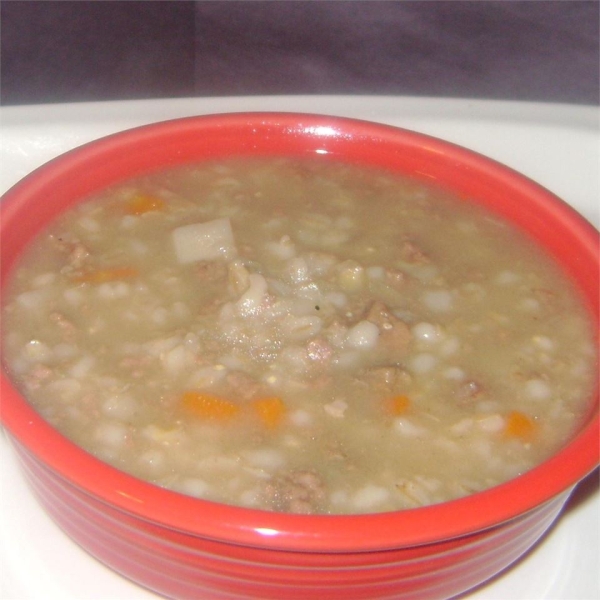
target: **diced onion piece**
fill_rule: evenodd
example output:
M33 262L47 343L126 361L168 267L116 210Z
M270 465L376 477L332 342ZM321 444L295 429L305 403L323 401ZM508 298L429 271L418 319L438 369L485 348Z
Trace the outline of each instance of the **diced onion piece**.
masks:
M434 354L428 353L420 353L411 357L409 362L409 366L412 372L418 374L423 374L431 371L436 366L438 362L438 358Z
M28 310L38 310L42 306L44 301L46 297L46 290L42 288L37 290L27 291L20 293L16 298L17 304L24 308Z
M173 485L174 489L188 495L196 497L202 497L207 495L210 490L209 484L199 478L193 477L188 477Z
M166 370L173 374L180 373L183 369L192 365L194 361L194 356L182 343L167 352L161 354L161 360L163 365Z
M373 509L388 500L390 493L387 488L373 484L368 483L357 491L353 496L352 501L355 508L361 511Z
M416 424L412 421L404 416L400 416L395 419L393 425L395 431L405 437L410 438L417 438L422 436L428 433L426 429Z
M257 314L266 296L268 287L267 282L263 276L259 274L253 273L248 275L249 287L237 302L237 307L240 313L245 316Z
M340 269L338 275L338 283L341 289L345 292L355 292L364 289L367 281L365 270L361 265L354 261L348 260L340 265Z
M322 321L319 317L311 316L296 317L289 315L281 321L282 329L288 336L295 340L303 340L313 336L320 332L322 325Z
M479 428L483 431L489 433L494 433L502 430L505 426L505 419L501 415L497 414L491 414L477 419L476 422Z
M228 271L228 279L229 285L233 293L238 294L244 293L250 285L249 273L247 269L241 261L234 261L229 264Z
M258 448L249 451L244 454L244 457L252 467L256 467L260 469L268 469L273 470L285 465L285 457L281 452L272 448Z
M547 400L551 398L552 394L552 390L550 385L545 381L541 379L534 378L529 380L525 382L525 392L530 399L537 400Z
M131 419L135 415L139 405L131 395L121 393L123 394L111 394L102 402L101 411L106 415L114 418L122 422Z
M72 377L77 379L81 379L87 376L87 375L94 366L96 362L95 356L91 355L84 355L73 364L68 370L68 374Z
M43 362L48 360L51 358L52 352L48 345L38 340L33 339L26 343L23 349L23 357L32 361Z
M273 256L280 259L285 260L293 258L296 253L295 245L289 236L285 235L277 242L268 242L265 246L269 253Z
M229 259L236 255L236 248L230 220L226 218L221 218L206 222L184 225L173 230L172 235L177 260L181 263L189 263L204 260Z
M289 278L293 283L298 284L306 281L309 279L308 266L305 259L302 257L294 257L289 259L287 263L287 269Z
M348 408L348 404L342 399L338 398L330 403L324 405L323 407L325 411L329 416L340 419L344 417L345 413Z
M128 429L126 425L117 421L100 421L94 433L95 439L102 444L110 448L121 448L126 443L128 436Z
M430 290L424 293L423 300L425 305L432 310L439 313L448 312L452 310L453 306L453 297L450 291L446 290Z

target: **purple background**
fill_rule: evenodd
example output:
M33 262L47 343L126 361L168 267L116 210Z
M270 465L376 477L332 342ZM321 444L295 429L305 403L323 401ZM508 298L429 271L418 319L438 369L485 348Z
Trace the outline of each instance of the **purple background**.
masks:
M1 6L1 104L193 96L277 94L388 94L507 99L598 104L600 100L599 1L421 1L373 2L351 1L232 2L146 1L2 1Z

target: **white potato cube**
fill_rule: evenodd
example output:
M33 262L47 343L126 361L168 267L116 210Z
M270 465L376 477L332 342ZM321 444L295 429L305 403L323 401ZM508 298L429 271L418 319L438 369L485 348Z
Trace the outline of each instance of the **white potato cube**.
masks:
M176 256L179 263L189 263L202 260L229 259L233 258L237 253L230 220L226 218L221 218L202 223L197 223L181 226L173 230L172 234Z

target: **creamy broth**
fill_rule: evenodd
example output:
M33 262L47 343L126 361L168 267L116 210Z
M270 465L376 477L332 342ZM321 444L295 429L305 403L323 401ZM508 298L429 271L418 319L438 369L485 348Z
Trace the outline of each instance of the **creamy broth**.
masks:
M401 509L441 502L491 487L531 469L568 440L585 414L597 375L594 336L586 311L564 276L521 233L475 206L429 187L380 172L323 160L253 159L183 168L142 178L108 191L70 210L34 241L14 272L3 301L4 360L13 379L42 416L75 442L104 461L155 484L210 500L269 510L305 513L361 513Z

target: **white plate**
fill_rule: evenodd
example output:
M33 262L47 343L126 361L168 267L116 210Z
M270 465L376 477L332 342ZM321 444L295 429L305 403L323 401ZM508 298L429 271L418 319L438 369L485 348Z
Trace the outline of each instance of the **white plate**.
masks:
M1 193L37 166L71 148L104 135L154 121L206 113L258 110L315 112L367 119L412 129L452 141L492 157L534 179L562 197L598 227L600 222L600 156L599 113L595 107L531 103L391 97L308 96L304 97L251 97L163 100L12 107L0 108L1 142L0 155L0 189ZM5 600L158 600L156 595L125 580L90 557L59 530L31 497L4 437L0 435L0 599ZM600 600L600 497L596 472L578 488L557 524L529 554L488 584L464 596L462 600L535 600Z

